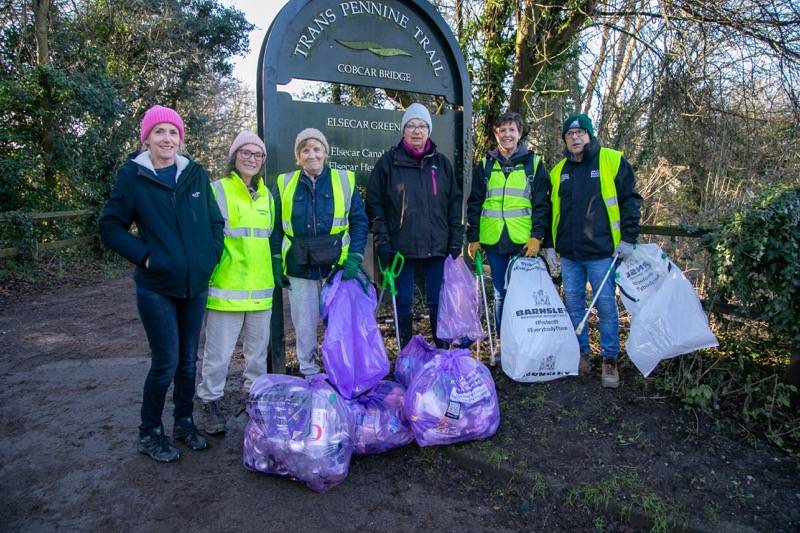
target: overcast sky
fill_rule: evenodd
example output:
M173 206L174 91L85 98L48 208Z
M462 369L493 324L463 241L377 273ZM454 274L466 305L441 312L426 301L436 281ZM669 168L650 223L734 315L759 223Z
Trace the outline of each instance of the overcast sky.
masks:
M234 7L244 12L247 20L256 26L250 34L250 52L245 56L238 56L232 59L235 69L235 75L242 81L254 89L256 85L256 76L259 52L266 32L273 19L288 0L223 0L222 4Z

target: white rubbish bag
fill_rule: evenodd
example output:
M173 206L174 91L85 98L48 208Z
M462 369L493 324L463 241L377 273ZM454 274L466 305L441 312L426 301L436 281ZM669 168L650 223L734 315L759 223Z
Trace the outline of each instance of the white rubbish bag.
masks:
M503 307L501 334L501 363L503 371L513 380L521 382L541 382L578 374L580 347L573 326L562 301L541 258L529 258L521 257L512 261L506 274L506 296Z
M645 290L642 299L629 309L632 317L629 337L626 342L626 350L630 359L646 378L653 371L660 361L698 350L718 346L718 342L708 325L708 318L695 291L690 283L675 264L667 261L667 271L660 281L658 288L654 290ZM627 260L620 265L620 269L623 273L631 266L626 264Z
M624 260L616 269L615 280L620 290L620 297L627 311L632 315L638 311L645 300L659 289L669 273L669 267L670 263L666 255L657 244L636 244L632 256Z

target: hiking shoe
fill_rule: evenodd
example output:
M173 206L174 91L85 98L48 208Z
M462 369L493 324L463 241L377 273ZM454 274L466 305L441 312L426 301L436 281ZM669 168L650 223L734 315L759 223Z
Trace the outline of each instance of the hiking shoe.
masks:
M163 427L161 426L152 429L140 432L138 447L139 452L148 456L156 461L165 463L176 461L180 458L180 450L172 445L168 436L164 435Z
M579 376L585 376L590 374L592 370L592 367L590 359L590 353L581 353L579 361Z
M617 365L617 360L613 358L603 358L602 369L602 387L607 388L619 388L619 377Z
M176 441L182 441L191 449L197 451L208 448L208 440L202 435L199 432L193 421L192 416L175 418L174 431L174 436Z
M204 423L204 429L207 434L214 435L225 433L227 428L226 427L227 422L224 413L222 412L220 400L216 400L203 403Z

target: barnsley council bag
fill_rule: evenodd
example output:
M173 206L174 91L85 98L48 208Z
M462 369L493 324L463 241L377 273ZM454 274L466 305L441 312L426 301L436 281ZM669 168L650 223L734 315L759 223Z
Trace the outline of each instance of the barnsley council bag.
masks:
M501 362L503 370L512 380L523 382L537 382L553 380L565 376L578 374L580 348L569 316L542 259L521 257L511 261L506 274L506 296L503 307L501 335Z
M659 289L669 273L670 263L666 255L657 244L649 243L645 244L636 244L632 256L621 263L615 271L615 280L620 290L622 302L628 312L633 315L639 310L645 300Z
M656 289L639 290L640 300L628 309L632 316L630 332L625 345L629 358L646 378L655 368L659 361L701 349L718 346L717 340L709 328L707 318L700 301L692 286L675 264L666 260L666 274L658 274L660 283ZM627 276L628 272L639 269L642 262L641 256L637 259L635 249L633 257L634 261L626 260L619 265L620 279L637 279L637 274ZM654 259L655 264L650 268L645 268L642 272L658 271L661 267L658 259Z
M274 374L265 374L253 382L246 405L249 420L244 430L243 462L246 469L291 477L303 482L311 489L320 492L340 483L346 478L354 446L352 437L354 432L352 415L344 401L327 382L325 374L318 374L305 380L298 377Z
M377 303L375 291L371 284L367 284L368 292L363 291L361 280L342 280L340 271L324 287L321 296L322 317L327 319L322 348L324 368L331 382L343 397L350 399L373 387L389 373L389 364L382 337L375 318L375 310Z

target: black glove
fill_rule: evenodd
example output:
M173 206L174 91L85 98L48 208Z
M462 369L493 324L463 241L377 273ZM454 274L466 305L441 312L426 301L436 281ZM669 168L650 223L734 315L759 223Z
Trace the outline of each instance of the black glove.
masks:
M376 247L376 251L380 262L380 267L385 269L389 267L393 258L395 254L391 249L390 243L382 243Z
M462 249L460 246L453 246L449 248L449 255L454 259L456 259L461 255Z

